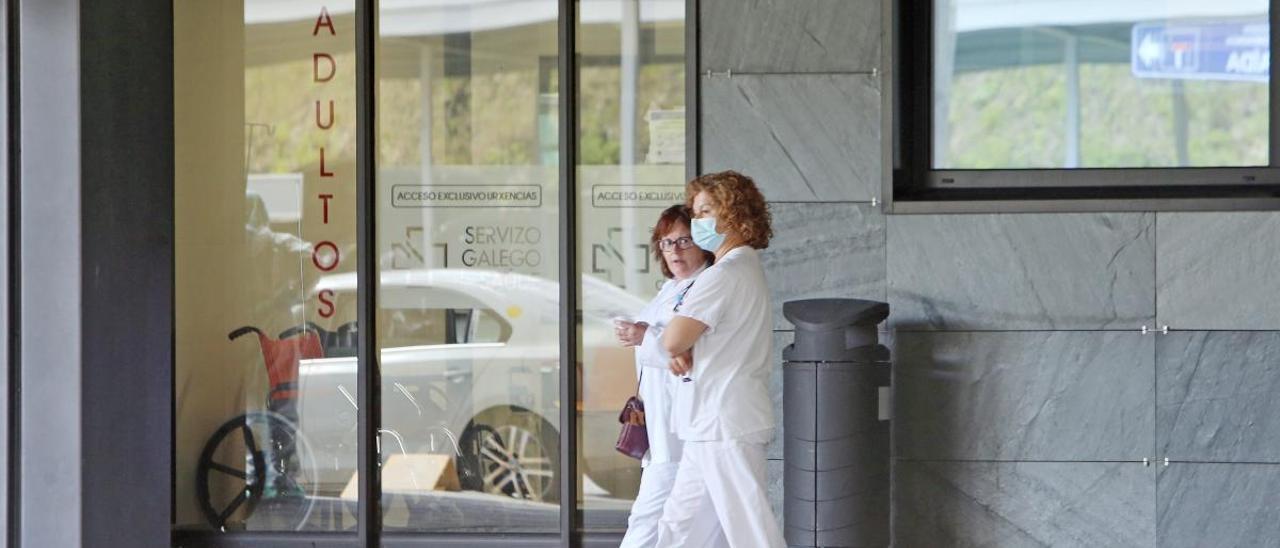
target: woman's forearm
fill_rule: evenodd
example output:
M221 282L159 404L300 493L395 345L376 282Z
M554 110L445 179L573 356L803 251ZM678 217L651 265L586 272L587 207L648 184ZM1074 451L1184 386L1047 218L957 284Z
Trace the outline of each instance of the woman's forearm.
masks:
M680 355L691 349L697 340L706 330L707 326L701 322L685 316L675 316L662 332L662 345L668 354L674 356Z

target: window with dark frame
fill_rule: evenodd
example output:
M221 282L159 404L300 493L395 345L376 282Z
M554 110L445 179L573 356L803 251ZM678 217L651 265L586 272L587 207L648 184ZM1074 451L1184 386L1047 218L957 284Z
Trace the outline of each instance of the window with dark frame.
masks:
M886 143L892 137L885 193L889 212L957 212L1224 209L1272 209L1280 207L1280 142L1272 108L1278 87L1270 77L1270 45L1276 33L1274 2L1267 0L1225 0L1217 3L1072 0L1028 0L1012 5L982 0L931 0L927 2L886 1L884 61L891 76L885 82Z
M215 176L210 204L231 235L247 229L254 245L217 254L230 271L206 297L263 326L262 337L234 337L236 346L263 351L231 353L220 315L177 333L181 345L202 335L208 348L179 351L173 370L185 380L197 369L231 386L204 382L198 402L176 382L173 545L274 544L571 546L618 541L638 485L638 463L616 452L616 408L604 413L589 404L633 385L609 382L608 372L630 372L633 359L600 334L612 329L608 311L638 309L662 281L647 249L651 214L682 200L685 175L697 172L697 0L541 0L523 2L540 8L503 18L484 0L422 2L237 0L229 10L174 0L178 88L191 87L203 56L239 47L234 64L179 100L176 119L179 194L186 197L174 211L188 234L204 234L195 222L201 199L189 189ZM296 419L259 403L252 380L265 376L265 383L292 387ZM196 174L188 152L212 141L225 142L221 172ZM197 110L220 98L216 135L192 130ZM182 281L210 271L191 267L195 246L179 237ZM277 353L298 380L276 382L261 368ZM252 274L301 253L306 271L272 267L273 278ZM174 316L185 321L196 311L188 299ZM497 191L460 195L453 187L486 188ZM482 208L448 202L464 200L499 202ZM216 32L196 33L197 24L218 25ZM577 394L578 405L562 405L566 394Z

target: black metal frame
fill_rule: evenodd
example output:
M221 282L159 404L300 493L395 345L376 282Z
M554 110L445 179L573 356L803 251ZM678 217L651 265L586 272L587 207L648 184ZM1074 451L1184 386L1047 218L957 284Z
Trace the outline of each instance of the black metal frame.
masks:
M94 23L77 27L77 52L80 137L79 141L80 302L80 437L82 456L80 467L80 535L89 542L129 546L168 536L172 486L157 480L153 486L120 481L121 470L160 471L172 466L173 439L168 415L150 410L171 405L165 388L173 386L173 370L156 366L172 362L173 353L172 331L164 328L174 309L174 246L168 242L174 233L174 106L172 1L138 0L125 12L112 0L77 0L77 19ZM32 516L47 513L38 507L23 509L29 537ZM32 408L28 400L27 442L44 443L30 430ZM129 421L133 428L121 428L120 416L151 417ZM111 246L94 245L97 238L109 233ZM111 387L122 379L128 379L129 391ZM29 155L27 167L40 158ZM24 185L33 188L29 173ZM143 447L155 447L156 451L138 451Z
M699 138L701 102L699 73L701 73L700 30L700 0L686 0L685 30L686 82L686 138L685 142L686 180L692 180L701 174L701 143Z
M356 54L357 164L356 173L357 195L357 279L364 282L357 284L357 321L359 325L357 351L357 437L358 483L357 534L361 547L372 548L380 546L381 527L379 430L381 423L381 387L376 334L376 316L380 280L375 223L377 210L376 175L376 75L375 71L378 0L356 0Z
M5 313L6 334L5 351L7 386L5 397L6 446L5 511L3 515L6 546L18 546L20 517L20 436L21 412L19 386L21 386L20 349L20 291L19 247L20 239L20 169L19 140L15 137L20 135L19 71L18 4L17 0L3 0L4 53L3 94L6 127L4 128L5 222Z
M558 191L559 235L558 239L560 303L559 330L560 360L559 378L560 400L560 493L559 546L571 548L579 545L576 538L578 532L577 485L577 416L576 409L578 348L577 325L578 287L576 241L576 184L578 136L577 95L578 91L576 37L578 0L558 0L559 98L559 178Z
M1221 168L1053 169L1010 169L982 170L936 169L932 167L933 127L933 1L883 0L882 65L886 73L882 81L882 134L885 141L883 194L887 213L944 213L1194 210L1280 210L1280 100L1280 78L1270 80L1270 157L1268 166ZM1271 1L1271 42L1280 44L1280 2Z
M183 531L174 534L174 544L186 548L247 548L263 546L295 546L314 548L351 548L360 546L360 540L352 536L318 532L264 532L215 535L207 532ZM500 535L465 534L427 534L396 533L382 535L381 542L383 547L414 547L429 546L433 548L495 548L515 546L522 548L553 548L565 545L559 533L516 534ZM574 546L581 548L616 548L621 540L621 535L584 533Z

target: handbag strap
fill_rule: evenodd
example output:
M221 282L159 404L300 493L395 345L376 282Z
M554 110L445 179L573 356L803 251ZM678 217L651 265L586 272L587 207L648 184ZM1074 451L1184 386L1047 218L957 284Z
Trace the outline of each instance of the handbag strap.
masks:
M636 393L636 397L640 397L640 388L644 373L644 369L645 368L641 367L640 374L637 382Z

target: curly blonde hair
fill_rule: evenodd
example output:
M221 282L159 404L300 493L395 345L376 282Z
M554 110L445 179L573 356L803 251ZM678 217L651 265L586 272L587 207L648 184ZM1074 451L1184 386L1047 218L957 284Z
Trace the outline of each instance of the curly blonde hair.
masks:
M757 249L766 249L772 237L771 216L768 204L752 179L736 171L729 170L699 176L686 184L686 205L691 208L695 196L701 192L707 192L718 211L716 217L717 225L723 229L731 229L741 238L743 243Z

